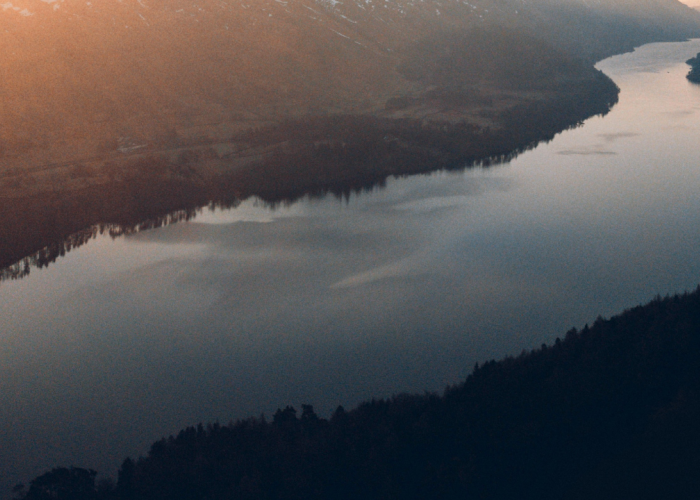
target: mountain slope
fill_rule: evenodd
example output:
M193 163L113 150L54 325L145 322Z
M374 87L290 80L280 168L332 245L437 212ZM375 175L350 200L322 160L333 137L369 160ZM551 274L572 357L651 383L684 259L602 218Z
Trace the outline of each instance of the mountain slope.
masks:
M225 138L235 131L287 118L330 113L369 113L381 110L389 99L425 91L425 87L396 71L413 46L449 33L463 32L477 26L501 33L529 34L580 58L595 59L653 40L676 39L699 33L700 16L674 0L609 0L556 2L549 0L400 1L258 0L245 2L164 0L16 0L3 4L0 14L0 75L0 154L5 167L28 165L92 157L116 151L124 144L167 144L175 139ZM463 50L465 66L486 56L481 50ZM485 54L496 60L507 56L508 45ZM429 60L439 55L432 53L422 57Z
M253 194L271 202L322 192L344 193L382 183L387 177L505 160L590 116L607 112L616 101L616 85L592 66L594 60L647 42L700 36L700 14L674 0L312 0L200 1L168 0L16 0L0 5L0 246L0 279L24 276L32 265L47 265L101 225L120 233L211 202L229 205Z

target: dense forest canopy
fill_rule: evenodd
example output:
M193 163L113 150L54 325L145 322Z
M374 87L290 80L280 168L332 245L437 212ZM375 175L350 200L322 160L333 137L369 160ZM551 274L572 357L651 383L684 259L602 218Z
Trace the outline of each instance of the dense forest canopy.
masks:
M477 365L464 383L448 388L443 394L399 395L387 400L370 400L349 411L339 407L328 420L318 417L310 405L302 405L300 414L291 405L277 411L270 421L263 416L230 423L192 427L154 443L145 457L124 460L116 482L107 479L97 482L94 470L59 467L38 477L26 487L18 486L16 498L23 500L55 499L208 500L239 498L262 499L393 499L493 499L532 498L542 499L697 498L700 493L700 427L700 297L700 287L693 293L658 299L607 320L598 318L592 326L570 330L563 339L513 358Z

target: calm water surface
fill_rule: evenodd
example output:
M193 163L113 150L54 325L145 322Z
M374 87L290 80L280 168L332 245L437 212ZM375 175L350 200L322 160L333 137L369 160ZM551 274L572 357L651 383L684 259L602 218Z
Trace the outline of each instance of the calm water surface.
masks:
M622 89L619 103L607 117L595 118L503 166L389 181L387 188L342 201L332 198L307 200L273 210L251 201L234 210L204 214L195 220L115 240L103 236L23 280L0 285L0 489L59 465L88 466L112 475L124 456L143 454L154 439L200 421L220 421L273 412L281 405L310 403L323 415L341 404L349 408L361 400L406 391L439 390L466 377L475 363L547 344L568 330L664 294L693 289L700 281L700 89L687 82L685 60L700 51L700 40L679 44L654 44L598 64Z

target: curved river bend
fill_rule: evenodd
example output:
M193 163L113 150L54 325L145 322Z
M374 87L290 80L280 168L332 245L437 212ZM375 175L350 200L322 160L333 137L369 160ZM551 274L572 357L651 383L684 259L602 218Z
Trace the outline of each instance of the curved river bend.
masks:
M248 202L230 211L204 214L195 220L114 240L103 236L21 281L0 283L0 490L61 464L92 467L112 475L124 456L143 454L153 440L191 424L274 412L280 405L310 403L324 416L339 404L349 407L364 399L406 391L439 390L466 377L474 363L513 354L551 342L566 331L664 294L693 289L700 281L700 87L688 83L684 61L700 51L700 40L684 43L651 45L598 64L622 89L619 104L605 118L597 117L503 166L388 181L388 187L342 201L331 198L307 200L274 210Z

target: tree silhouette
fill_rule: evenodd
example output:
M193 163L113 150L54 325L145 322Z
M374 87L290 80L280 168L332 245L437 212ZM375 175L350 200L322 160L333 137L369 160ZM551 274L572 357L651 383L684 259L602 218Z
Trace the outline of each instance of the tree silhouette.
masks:
M93 470L73 467L68 468L60 467L52 470L32 480L26 493L20 488L16 492L21 500L97 500L97 492L95 484L95 479L97 472Z

